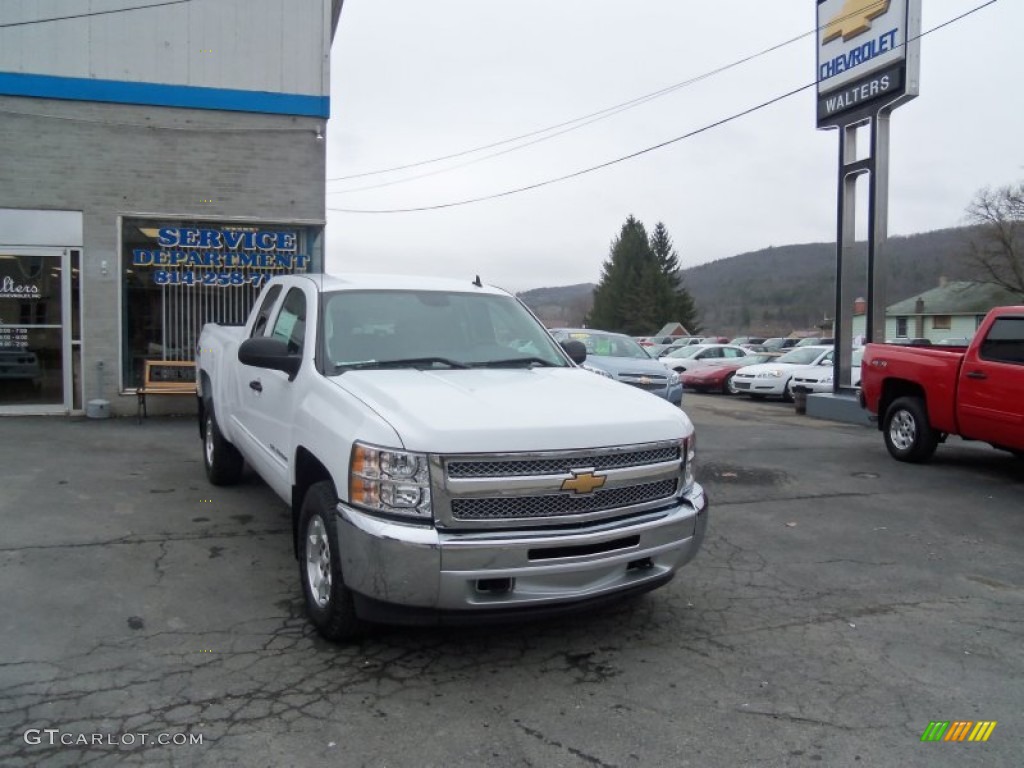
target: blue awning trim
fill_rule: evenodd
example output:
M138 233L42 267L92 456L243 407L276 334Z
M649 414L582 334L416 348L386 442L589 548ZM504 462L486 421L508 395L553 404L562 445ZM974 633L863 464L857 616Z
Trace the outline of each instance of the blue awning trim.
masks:
M330 97L295 94L95 79L16 73L0 73L0 94L13 96L189 108L292 115L328 118L330 113Z

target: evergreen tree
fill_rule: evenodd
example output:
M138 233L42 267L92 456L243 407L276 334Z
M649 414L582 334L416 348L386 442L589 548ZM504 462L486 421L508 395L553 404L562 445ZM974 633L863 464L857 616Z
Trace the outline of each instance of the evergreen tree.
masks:
M664 225L659 223L652 236L648 238L644 225L633 216L629 216L611 246L608 260L603 265L601 279L594 292L594 303L586 322L592 327L635 335L652 334L668 322L679 321L692 332L699 330L698 315L691 296L680 284L678 258Z
M672 295L660 309L665 313L666 322L678 321L693 334L698 334L702 329L698 310L692 296L686 288L681 277L681 269L675 249L666 227L662 222L658 222L650 238L650 246Z
M663 222L658 222L650 238L650 247L657 259L663 274L670 279L673 289L678 288L680 266L678 260L678 256L674 249L672 241Z
M646 267L648 273L655 264L655 258L650 248L646 231L642 223L630 215L611 246L609 258L603 265L601 279L594 291L594 303L587 321L591 327L637 335L651 332L646 304L641 284Z

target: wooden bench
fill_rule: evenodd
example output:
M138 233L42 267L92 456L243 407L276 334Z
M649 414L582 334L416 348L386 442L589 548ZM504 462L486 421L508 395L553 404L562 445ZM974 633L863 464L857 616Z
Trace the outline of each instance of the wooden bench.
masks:
M150 395L195 395L197 391L196 382L196 369L194 361L149 360L145 360L142 384L136 390L138 401L138 423L147 416L146 397Z

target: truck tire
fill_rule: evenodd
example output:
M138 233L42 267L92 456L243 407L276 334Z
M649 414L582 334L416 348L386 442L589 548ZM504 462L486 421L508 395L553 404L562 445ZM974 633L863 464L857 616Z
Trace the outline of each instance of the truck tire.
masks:
M883 425L883 433L887 449L893 458L903 462L920 463L929 460L935 452L940 436L930 425L923 400L918 397L899 397L890 405L886 412Z
M336 510L337 498L331 481L314 483L307 491L302 504L299 523L299 571L308 617L322 636L334 642L354 639L365 631L365 625L356 615L352 593L345 585L341 566L340 553L336 551L337 533Z
M237 484L241 478L244 462L242 455L220 432L215 415L212 401L207 401L205 409L205 422L203 440L203 461L208 479L213 485L222 486Z

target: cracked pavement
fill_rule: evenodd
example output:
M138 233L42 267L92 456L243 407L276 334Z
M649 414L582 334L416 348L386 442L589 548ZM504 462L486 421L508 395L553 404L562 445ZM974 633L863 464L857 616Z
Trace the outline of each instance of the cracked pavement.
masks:
M0 765L427 766L1017 766L1024 747L1024 476L1021 464L996 450L951 440L928 466L892 462L877 431L794 416L792 406L689 393L684 402L699 431L698 476L712 499L711 525L704 550L669 586L585 616L518 625L450 629L384 628L357 644L337 647L320 639L305 622L286 506L253 475L237 488L212 488L203 475L197 429L192 419L82 421L16 418L0 419L0 459L4 468L0 501ZM999 722L987 743L921 743L920 736L931 720L994 720ZM25 743L27 729L60 729L56 737L101 734L114 743L58 745ZM158 734L202 734L201 745L152 744ZM147 744L118 744L123 734L147 734Z

